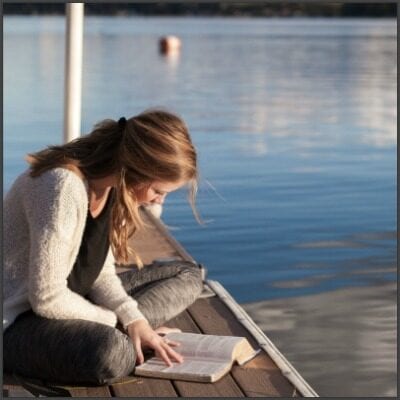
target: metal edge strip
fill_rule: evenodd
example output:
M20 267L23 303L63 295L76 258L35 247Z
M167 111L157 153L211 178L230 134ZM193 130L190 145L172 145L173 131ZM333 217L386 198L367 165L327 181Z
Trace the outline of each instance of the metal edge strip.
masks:
M217 281L207 280L206 283L228 307L233 313L238 320L253 336L257 341L261 348L264 349L276 364L283 374L295 387L304 397L319 397L319 396L292 365L276 347L272 342L256 324L243 308L238 304L224 287Z

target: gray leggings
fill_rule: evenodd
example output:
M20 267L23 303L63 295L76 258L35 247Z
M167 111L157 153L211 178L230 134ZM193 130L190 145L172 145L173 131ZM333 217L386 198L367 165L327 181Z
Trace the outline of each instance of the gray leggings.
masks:
M127 375L134 369L136 356L132 342L129 337L118 329L97 323L78 319L64 320L47 319L39 316L29 310L18 317L14 323L5 331L3 339L4 372L15 373L22 376L44 380L51 383L70 383L103 384ZM133 269L119 275L127 292L138 301L139 308L154 329L177 315L193 303L202 291L201 269L193 263L180 261L172 261L166 263L149 265L140 270Z

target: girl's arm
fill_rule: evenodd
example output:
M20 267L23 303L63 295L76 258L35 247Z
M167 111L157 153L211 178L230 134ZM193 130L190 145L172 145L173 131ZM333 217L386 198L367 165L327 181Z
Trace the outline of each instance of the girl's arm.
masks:
M67 279L77 255L82 237L87 213L87 194L83 183L75 174L68 172L61 173L53 169L32 180L30 187L29 196L25 198L25 207L30 233L30 250L28 292L30 304L34 312L41 316L52 319L84 319L112 326L116 326L117 318L115 313L94 304L69 289L67 285Z
M138 308L137 302L126 293L119 278L116 274L114 258L110 248L105 264L101 273L94 284L89 295L97 303L103 305L113 310L117 315L131 339L134 345L137 356L137 361L140 365L144 360L143 349L147 347L154 349L156 353L164 360L167 365L172 366L171 359L181 363L183 360L182 356L171 347L178 344L173 342L167 344L158 333L154 331Z
M99 276L93 285L91 291L89 292L89 296L93 301L114 311L120 321L125 328L134 321L141 319L146 319L138 308L137 302L130 296L126 292L119 278L116 273L115 266L115 261L112 252L110 248L102 270Z

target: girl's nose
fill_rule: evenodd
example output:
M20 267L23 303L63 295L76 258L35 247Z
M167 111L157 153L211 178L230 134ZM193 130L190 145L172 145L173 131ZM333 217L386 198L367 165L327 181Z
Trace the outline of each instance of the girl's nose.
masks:
M160 195L156 197L153 201L154 203L162 205L164 202L166 195L164 194L165 195Z

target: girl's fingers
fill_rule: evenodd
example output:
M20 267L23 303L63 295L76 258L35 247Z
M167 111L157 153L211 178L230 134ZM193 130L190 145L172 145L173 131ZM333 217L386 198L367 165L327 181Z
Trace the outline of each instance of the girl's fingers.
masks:
M169 344L168 346L167 344L165 349L169 356L175 360L180 363L183 362L183 358L182 355L181 355L170 347L169 348ZM172 342L177 344L175 345L179 345L178 343L174 342Z
M136 338L134 341L134 346L136 351L137 357L137 362L138 364L142 364L144 361L144 357L141 346L141 342L139 338Z
M168 345L174 347L180 346L181 344L181 343L167 339L165 339L164 342Z
M157 350L159 357L163 359L165 363L169 366L171 366L173 365L171 361L168 356L167 352L160 346Z
M172 362L171 359L172 359L179 363L183 362L183 357L178 353L171 348L167 343L163 342L161 342L160 346L157 347L157 352L158 357L162 358L164 361L168 366L172 366ZM174 342L172 342L176 344L178 343Z

